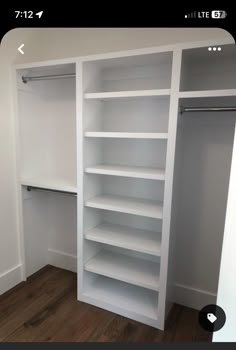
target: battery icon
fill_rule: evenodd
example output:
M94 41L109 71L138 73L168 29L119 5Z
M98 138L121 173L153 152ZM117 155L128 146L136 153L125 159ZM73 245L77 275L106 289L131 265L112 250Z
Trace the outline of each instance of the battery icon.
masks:
M227 15L226 11L220 10L213 10L211 13L211 17L215 19L222 19L226 17Z

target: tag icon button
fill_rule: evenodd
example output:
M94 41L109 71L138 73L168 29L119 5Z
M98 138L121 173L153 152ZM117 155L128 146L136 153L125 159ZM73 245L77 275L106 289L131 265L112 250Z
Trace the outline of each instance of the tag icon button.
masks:
M212 323L214 323L217 319L217 317L212 313L208 313L207 315L207 319Z
M223 309L219 306L214 304L209 304L211 305L207 305L200 310L199 313L198 317L199 323L203 329L209 332L215 332L221 329L224 325L226 321L226 315Z

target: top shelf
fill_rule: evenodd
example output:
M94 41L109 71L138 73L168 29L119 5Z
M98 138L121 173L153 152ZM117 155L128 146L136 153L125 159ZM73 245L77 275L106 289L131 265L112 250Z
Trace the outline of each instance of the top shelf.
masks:
M143 90L123 91L105 92L85 93L83 98L88 99L104 99L102 100L121 98L126 98L143 97L164 96L169 96L170 94L170 89L153 89L149 90Z
M187 91L179 92L179 97L182 98L192 98L211 97L219 97L236 96L236 89L223 89L221 90L213 90Z

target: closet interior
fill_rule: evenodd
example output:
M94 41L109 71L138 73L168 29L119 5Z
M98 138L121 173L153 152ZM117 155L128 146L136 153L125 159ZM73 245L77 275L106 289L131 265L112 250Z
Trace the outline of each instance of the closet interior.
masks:
M180 99L180 106L189 107L192 111L179 113L178 120L174 181L175 185L173 193L174 209L176 216L174 229L176 241L175 251L176 253L175 278L184 285L189 284L194 285L196 280L208 290L215 294L209 302L216 303L216 295L219 273L228 191L232 152L234 139L236 116L236 97L213 97L209 98ZM224 107L235 107L234 111L224 111ZM215 107L219 107L219 111L214 111ZM198 108L205 109L204 111L197 111Z
M76 197L77 193L76 148L76 99L75 78L70 74L75 74L75 63L66 65L50 66L20 70L17 75L18 93L18 114L19 152L18 161L19 181L21 186L20 201L22 208L22 224L24 233L25 257L25 269L26 277L48 264L60 266L60 261L66 257L73 261L73 270L76 271L77 212L77 204ZM62 76L57 79L52 79L51 76ZM30 81L29 77L39 77Z
M26 277L48 264L76 271L78 275L78 300L89 303L163 330L169 303L175 301L173 289L174 282L179 281L184 285L193 285L197 282L216 294L218 278L233 144L236 113L236 51L233 45L221 45L221 50L209 51L207 46L185 49L149 50L132 53L79 58L69 63L46 65L17 69L18 98L18 135L19 201Z

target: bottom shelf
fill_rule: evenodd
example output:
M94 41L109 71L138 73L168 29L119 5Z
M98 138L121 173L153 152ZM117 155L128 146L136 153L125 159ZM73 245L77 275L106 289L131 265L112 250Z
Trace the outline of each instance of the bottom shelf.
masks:
M120 308L151 319L153 320L157 320L158 296L158 292L153 291L140 287L135 286L122 282L118 281L105 277L99 276L87 290L82 294L85 296L111 305L115 308Z

